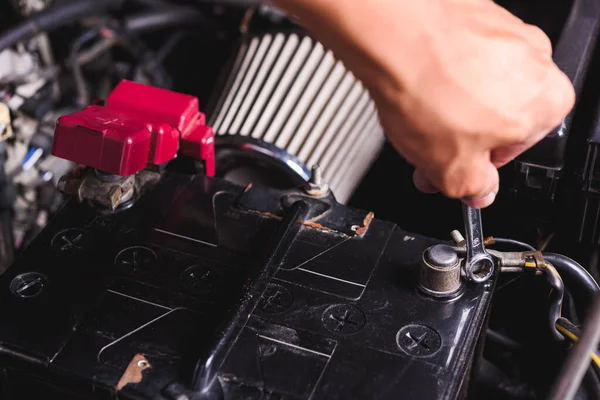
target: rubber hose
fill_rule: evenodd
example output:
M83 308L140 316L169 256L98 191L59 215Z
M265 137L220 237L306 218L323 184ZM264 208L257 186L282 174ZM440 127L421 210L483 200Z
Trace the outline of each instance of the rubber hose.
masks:
M552 253L542 253L543 257L554 266L561 276L565 284L570 290L571 294L574 298L577 310L580 317L585 316L590 305L594 297L600 293L600 289L592 276L579 264L573 260L563 255Z
M549 296L549 328L554 339L558 341L563 341L565 340L562 334L557 329L555 325L558 320L561 316L561 311L564 292L564 286L562 281L548 268L541 268L542 272L545 276L553 290L551 292Z
M200 11L196 9L187 7L176 7L172 9L166 10L151 11L125 18L124 21L124 29L129 32L140 33L161 29L173 27L173 26L180 27L185 25L190 26L198 26L210 31L215 31L219 28Z
M124 0L76 0L63 5L58 5L45 10L31 16L22 23L12 28L0 35L0 51L4 50L16 44L21 41L32 38L38 33L52 30L64 26L84 17L101 14L111 9L117 9L123 4Z

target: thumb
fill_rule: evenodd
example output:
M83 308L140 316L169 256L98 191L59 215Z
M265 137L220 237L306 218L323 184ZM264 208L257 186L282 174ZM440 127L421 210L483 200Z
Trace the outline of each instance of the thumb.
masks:
M498 170L490 160L489 160L473 165L473 172L464 177L470 181L467 185L469 188L469 193L461 199L464 203L473 208L484 208L490 206L494 201L499 189L499 177Z

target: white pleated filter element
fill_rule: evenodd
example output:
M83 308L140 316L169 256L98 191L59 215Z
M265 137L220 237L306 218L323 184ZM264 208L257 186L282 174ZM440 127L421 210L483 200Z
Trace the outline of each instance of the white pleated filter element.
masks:
M227 85L210 117L209 122L217 135L230 135L247 136L273 144L299 159L308 168L316 164L321 167L325 181L329 184L339 202L343 204L348 202L352 194L378 155L384 143L384 137L373 102L365 88L332 52L310 37L295 33L275 33L249 37L241 47Z

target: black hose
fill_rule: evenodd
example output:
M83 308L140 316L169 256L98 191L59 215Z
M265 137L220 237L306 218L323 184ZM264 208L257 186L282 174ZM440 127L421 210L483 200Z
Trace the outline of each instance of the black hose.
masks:
M554 266L561 276L566 286L570 289L570 293L574 298L577 309L580 316L586 315L589 307L595 295L600 294L600 289L594 279L585 269L585 268L575 261L563 255L552 253L542 253L545 260L549 262Z
M52 30L64 26L84 17L92 16L102 14L109 10L119 8L125 0L77 0L65 4L61 4L35 14L31 16L22 23L6 31L0 37L0 51L10 47L21 41L34 37L38 33Z
M550 268L541 268L542 273L544 274L549 284L552 288L549 298L550 303L549 308L549 323L552 334L557 341L564 341L564 337L556 327L556 322L561 316L562 303L564 294L564 286L562 281L554 273Z
M197 3L204 4L212 4L226 6L233 6L245 8L248 7L254 7L264 3L268 3L269 2L258 0L196 0Z
M206 17L204 13L194 8L177 6L171 9L159 10L146 12L125 18L123 24L125 30L130 32L139 33L144 33L150 31L172 27L195 26L202 28L208 31L216 31L219 29L217 25Z
M590 364L590 354L597 349L600 339L600 296L595 296L590 309L578 340L570 351L558 377L555 380L554 386L548 398L550 400L569 400L573 399L576 392L579 387L583 377L588 369Z
M528 251L536 251L535 247L532 246L527 243L512 239L504 238L498 238L494 237L493 239L496 244L500 244L514 246L519 247Z

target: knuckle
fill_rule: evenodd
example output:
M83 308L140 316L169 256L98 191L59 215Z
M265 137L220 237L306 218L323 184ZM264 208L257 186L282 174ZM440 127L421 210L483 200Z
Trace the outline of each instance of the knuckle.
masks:
M547 108L549 111L549 117L548 119L549 129L552 129L559 125L566 115L571 111L575 104L576 96L574 88L569 79L557 68L558 76L550 82L549 89L546 96Z
M551 40L548 36L542 29L535 25L527 25L527 36L531 44L539 50L548 55L552 54L553 49Z
M557 79L557 88L554 92L554 96L550 96L554 106L560 114L565 114L569 112L573 107L575 103L576 99L576 94L573 85L566 75L556 68L559 75Z
M479 190L477 176L473 173L463 168L447 168L442 175L441 190L447 197L454 199L459 199L477 195Z
M535 131L534 117L531 113L520 113L511 117L505 125L506 138L508 139L506 144L514 144L526 142Z

